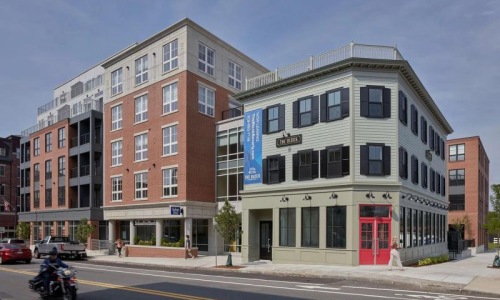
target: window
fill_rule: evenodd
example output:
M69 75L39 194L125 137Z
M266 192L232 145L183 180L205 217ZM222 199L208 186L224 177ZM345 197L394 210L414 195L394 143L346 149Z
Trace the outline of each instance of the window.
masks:
M456 169L454 170L449 170L449 186L465 186L465 169Z
M119 68L111 73L111 85L112 83L111 92L112 96L120 93L123 91L122 78L122 68Z
M145 173L141 173L135 174L135 199L147 199L148 185L148 176L147 172L143 172Z
M421 139L424 144L427 144L427 123L426 119L422 116L421 117L421 127L420 125L421 131Z
M178 41L177 39L163 46L163 71L164 73L169 71L178 67Z
M45 207L52 207L52 189L50 188L46 188L45 191Z
M0 156L6 156L7 150L6 152L6 148L2 148L4 147L0 148Z
M399 91L399 118L400 122L406 126L407 124L407 98L405 94L401 91Z
M349 166L349 146L335 145L337 146L330 146L325 149L320 151L321 160L321 165L320 176L323 178L338 178L349 174L350 171Z
M46 162L45 160L45 177L46 181L47 179L51 179L52 177L52 165L51 160L47 160Z
M270 156L263 160L262 164L263 168L263 183L270 184L274 184L279 183L285 181L285 156L275 155L277 156Z
M65 156L62 156L58 158L58 176L60 177L65 176L65 165L66 161Z
M391 104L390 89L386 88L382 86L369 86L360 88L361 98L361 116L372 118L390 118Z
M173 83L164 87L163 88L163 114L165 114L173 112L178 110L178 94L177 83Z
M111 130L117 130L122 128L123 124L123 119L122 106L121 104L119 105L117 105L111 108L112 119Z
M135 161L138 161L147 160L148 156L148 138L147 134L143 134L135 136Z
M428 186L428 169L427 165L423 162L421 164L421 183L422 187L426 189Z
M293 102L293 128L309 126L318 123L318 96L309 96L304 98L303 98Z
M434 146L435 136L434 138L435 133L434 135L434 130L432 126L429 126L429 133L428 137L429 147L431 150L434 150L435 147Z
M436 188L435 185L435 170L434 172L433 168L430 168L429 179L429 184L430 184L429 188L431 192L434 192Z
M361 145L360 162L361 163L360 170L360 174L365 175L373 175L377 176L390 175L390 162L391 158L390 153L390 146L386 146L383 144L369 144L365 145Z
M33 173L34 175L34 182L39 182L40 180L40 166L37 162L35 165L34 163L34 169L33 167L34 171Z
M5 176L5 165L0 165L0 176Z
M148 57L149 56L145 55L144 56L140 58L135 61L135 84L137 85L147 81L148 79Z
M111 180L112 197L112 201L121 201L122 199L122 191L123 185L122 180L123 180L122 176L118 176L116 177L112 177Z
M301 151L293 155L293 180L310 180L318 177L318 151L307 150L305 151Z
M450 204L449 209L450 211L465 210L465 195L463 194L458 194L456 195L449 195L449 200Z
M40 206L40 192L39 190L35 190L34 193L33 200L34 198L34 208L39 208Z
M459 144L457 145L450 145L449 148L449 161L461 161L465 160L465 144Z
M148 99L146 94L135 99L135 123L146 121L148 118Z
M411 129L414 134L418 136L418 112L417 108L413 105L411 105Z
M167 127L163 128L163 155L169 155L176 154L178 151L178 142L177 129L177 125Z
M266 134L269 133L273 133L281 131L285 129L285 104L278 104L276 105L265 108L262 112L263 126L262 133Z
M295 247L296 245L295 233L296 233L296 208L280 208L279 213L280 211L279 219L280 217L279 245L287 247Z
M301 247L319 247L319 207L303 207L302 210L301 222L302 228L302 232Z
M45 136L45 152L51 152L52 150L52 133L47 133Z
M60 186L59 188L58 186L58 206L64 206L65 204L65 188L64 186Z
M321 96L320 104L321 108L321 122L326 122L338 120L349 116L349 88L342 88L326 92L326 93Z
M199 85L199 97L198 106L199 112L213 117L214 115L215 99L215 93L212 89Z
M6 186L5 184L1 184L0 187L0 196L5 196L6 192Z
M40 140L39 138L35 138L34 141L34 156L36 156L40 155Z
M237 64L229 60L228 65L228 84L232 87L237 88L235 89L241 90L242 84L242 67Z
M418 184L419 182L419 171L418 173L419 167L419 162L416 156L412 155L411 159L412 173L412 177L411 179L413 183Z
M406 149L405 149L402 147L400 147L399 150L399 176L404 179L407 179L408 177L408 160L407 162L408 155Z
M111 166L115 166L123 164L122 163L122 140L114 142L111 143L112 155L112 162Z
M65 138L66 140L65 128L63 127L58 129L58 148L62 148L65 147Z
M327 207L327 211L326 246L328 248L337 248L346 249L346 206L331 206Z
M176 167L174 168L163 169L163 197L166 197L177 196L178 192L177 169Z
M214 50L202 44L199 44L198 69L212 76L214 76L215 54Z

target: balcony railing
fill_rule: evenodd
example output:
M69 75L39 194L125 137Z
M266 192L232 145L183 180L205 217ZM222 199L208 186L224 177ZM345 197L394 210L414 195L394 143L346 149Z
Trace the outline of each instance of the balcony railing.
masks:
M246 79L246 90L256 88L291 77L341 61L350 58L356 57L361 58L399 60L403 60L402 56L396 47L375 45L355 44L351 42L350 44L341 48L316 56L311 56L310 58L294 64L282 67L276 68L275 71L260 75L252 78Z
M80 177L87 176L91 175L90 174L90 165L85 165L80 167Z
M239 107L237 107L226 110L222 112L222 120L224 120L236 117L243 115L244 111L243 106Z

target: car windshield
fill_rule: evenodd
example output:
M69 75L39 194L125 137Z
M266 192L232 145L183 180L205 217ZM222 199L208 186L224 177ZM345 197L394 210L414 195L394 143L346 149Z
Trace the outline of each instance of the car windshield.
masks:
M10 243L15 244L23 244L25 243L24 240L20 239L12 239L11 238Z

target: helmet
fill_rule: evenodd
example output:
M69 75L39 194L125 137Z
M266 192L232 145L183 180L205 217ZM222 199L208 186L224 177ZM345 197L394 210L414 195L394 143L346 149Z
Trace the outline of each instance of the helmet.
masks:
M58 251L56 247L54 247L49 251L49 255L57 255L58 253Z

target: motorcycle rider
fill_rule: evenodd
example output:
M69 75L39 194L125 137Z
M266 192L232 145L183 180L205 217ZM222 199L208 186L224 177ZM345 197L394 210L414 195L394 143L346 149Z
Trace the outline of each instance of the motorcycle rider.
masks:
M50 279L54 270L53 267L58 268L58 267L69 268L69 266L62 261L62 260L57 257L58 252L56 247L54 247L50 250L49 255L49 257L44 260L41 266L38 276L43 278L44 282L44 292L47 296L48 295L50 290L49 289Z

